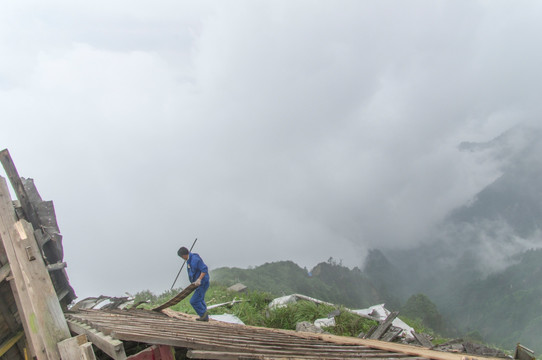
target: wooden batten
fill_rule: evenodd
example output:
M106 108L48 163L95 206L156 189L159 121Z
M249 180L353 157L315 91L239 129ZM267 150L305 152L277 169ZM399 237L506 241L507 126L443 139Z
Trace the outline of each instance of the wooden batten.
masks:
M16 334L9 339L4 342L5 343L0 344L0 357L2 356L14 346L24 335L23 331L20 331L20 332Z

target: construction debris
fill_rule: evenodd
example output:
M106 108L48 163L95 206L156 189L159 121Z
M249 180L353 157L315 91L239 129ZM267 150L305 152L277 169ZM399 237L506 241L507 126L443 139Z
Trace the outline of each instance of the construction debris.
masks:
M522 345L518 343L515 351L514 358L514 359L521 360L535 360L534 351L529 349Z
M211 359L275 359L279 358L344 359L370 358L374 360L396 358L423 360L427 359L444 360L462 360L462 355L435 351L423 348L374 340L362 339L321 334L315 334L223 323L214 321L203 323L195 321L195 317L180 313L176 315L169 309L165 311L173 317L154 311L135 309L128 310L80 310L66 315L71 330L77 334L84 333L91 339L88 333L94 334L98 331L122 342L135 342L153 345L167 345L177 349L186 349L188 358ZM97 346L102 346L112 354L114 349L113 344L104 340L100 343L93 341ZM113 359L121 359L117 354Z
M218 304L211 305L206 308L209 310L216 308L225 306L230 307L231 307L236 304L239 303L243 302L245 300L240 300L234 299L231 301Z
M499 358L506 358L508 357L503 351L485 346L485 345L468 342L461 339L454 339L442 344L433 347L434 350L449 352L460 353L483 356Z
M134 303L134 299L129 297L112 297L102 295L98 297L89 297L79 301L68 309L72 311L76 311L80 309L123 309L132 306Z
M304 322L298 322L296 325L296 331L299 332L319 333L328 333L319 327L307 321L302 321Z
M391 312L385 308L385 304L378 304L365 309L352 310L352 312L362 316L382 322L386 320L390 316ZM401 328L402 330L400 337L407 339L413 339L414 329L396 316L393 319L391 325L397 328Z
M414 329L398 318L398 312L391 312L384 307L384 304L377 304L366 309L352 310L347 308L341 309L356 315L369 319L378 321L380 325L373 328L366 334L362 335L363 338L370 339L388 341L388 342L395 341L401 342L407 344L415 342L424 347L431 348L432 344L428 338L419 334L418 333L416 338ZM295 303L300 300L310 301L317 304L324 304L329 306L338 307L337 305L300 294L292 294L274 299L268 306L272 309L278 307L284 307L291 303ZM334 317L340 314L340 310L338 308L335 313L325 318L315 320L314 325L317 328L332 327L336 325Z

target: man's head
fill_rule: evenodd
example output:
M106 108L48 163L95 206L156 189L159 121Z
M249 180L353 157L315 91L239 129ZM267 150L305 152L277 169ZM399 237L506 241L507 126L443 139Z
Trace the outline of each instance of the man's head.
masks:
M178 251L178 256L179 256L185 260L187 260L189 255L189 251L186 247L182 246Z

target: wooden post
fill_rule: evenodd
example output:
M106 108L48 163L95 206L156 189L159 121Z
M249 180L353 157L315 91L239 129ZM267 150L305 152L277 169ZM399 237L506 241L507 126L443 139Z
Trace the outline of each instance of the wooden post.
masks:
M86 335L82 334L62 341L58 343L59 352L62 360L72 360L76 359L91 360L96 360L95 355L92 349L92 345L87 339Z
M16 221L14 210L5 179L0 176L0 235L10 266L13 277L14 293L17 298L18 311L25 324L25 331L33 347L33 352L38 359L56 360L60 359L57 343L71 336L60 305L39 249L33 234L33 227L26 221Z

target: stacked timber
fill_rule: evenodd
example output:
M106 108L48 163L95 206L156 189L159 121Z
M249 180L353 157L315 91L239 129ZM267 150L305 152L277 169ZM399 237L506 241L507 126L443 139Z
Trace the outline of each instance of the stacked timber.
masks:
M43 201L34 183L33 179L20 177L8 150L0 150L0 161L2 164L18 199L14 203L15 211L17 220L26 220L33 226L33 234L37 242L42 257L46 265L62 308L65 309L76 297L75 293L69 282L65 267L67 266L63 259L64 257L62 243L62 237L57 222L53 201Z
M7 149L0 152L0 160L18 199L13 201L9 192L6 179L0 176L0 360L15 360L32 358L43 359L60 359L57 343L66 340L71 336L62 311L75 297L64 268L62 245L52 202L42 200L32 180L20 178Z

